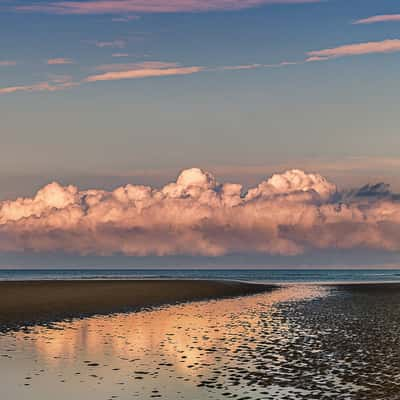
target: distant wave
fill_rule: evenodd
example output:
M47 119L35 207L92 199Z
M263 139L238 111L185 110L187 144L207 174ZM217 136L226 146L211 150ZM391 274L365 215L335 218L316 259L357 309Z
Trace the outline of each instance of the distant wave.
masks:
M400 281L400 270L280 270L217 270L213 269L205 270L179 270L175 269L167 270L109 270L103 269L101 270L0 270L0 281L11 281L58 280L96 280L163 279L194 279L199 280L206 279L257 282L282 283L289 282L293 283L297 282L301 283L336 282L361 282L377 281L382 282L389 281Z

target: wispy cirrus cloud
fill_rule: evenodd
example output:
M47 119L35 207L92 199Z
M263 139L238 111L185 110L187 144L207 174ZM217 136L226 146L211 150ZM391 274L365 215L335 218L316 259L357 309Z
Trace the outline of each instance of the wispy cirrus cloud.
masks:
M321 50L311 51L307 53L308 57L306 60L307 62L320 61L324 61L336 58L351 56L372 54L387 53L392 53L400 51L400 39L389 39L381 41L358 43L340 46L338 47L323 49Z
M50 76L48 81L41 82L29 85L19 85L0 88L0 94L9 94L19 92L53 92L78 86L82 84L104 81L111 81L133 79L141 79L155 77L179 76L195 74L207 69L200 66L193 66L185 67L177 63L153 61L152 62L117 64L107 64L96 67L96 71L101 71L104 73L93 74L79 81L75 81L69 76L57 75L59 76Z
M116 58L129 57L129 54L127 53L113 53L112 56L114 58Z
M322 0L92 0L90 1L54 1L45 3L20 6L15 7L16 10L30 12L43 12L57 14L113 14L136 13L163 13L186 12L201 12L227 10L237 10L265 5L284 4L295 4L318 3Z
M126 47L126 41L122 39L115 39L117 40L105 41L98 41L94 42L95 46L99 48L115 48L122 49Z
M149 61L148 62L130 63L119 63L103 64L96 67L96 71L107 72L117 72L133 70L159 69L172 68L179 67L180 65L179 63L173 62Z
M92 74L79 81L75 82L72 79L59 81L53 80L38 83L31 85L23 85L0 88L0 94L5 94L19 92L57 91L87 83L147 78L190 75L202 72L235 71L252 70L266 68L279 68L287 66L304 64L308 62L325 61L342 57L359 55L400 52L400 39L388 39L381 41L350 44L341 46L307 52L305 60L295 61L284 61L274 64L248 64L230 65L217 67L197 66L183 66L178 63L170 62L151 61L139 63L119 63L98 65L95 70L103 73ZM95 42L98 47L113 47L114 43L126 42L117 40L112 42ZM120 56L126 56L126 54L121 54Z
M140 19L140 16L136 15L125 15L127 16L114 17L112 18L112 22L123 23L129 22L131 21L135 21Z
M352 23L356 25L359 24L370 24L386 22L400 22L400 14L385 14L383 15L379 15L371 16L367 18L357 20Z
M72 59L66 58L50 58L52 59L48 59L47 62L48 65L63 65L74 64L74 62Z
M62 90L74 87L79 85L79 83L73 81L71 77L67 76L56 76L46 81L40 82L32 84L11 86L0 88L0 94L10 94L18 92L53 92Z
M53 92L75 86L71 84L54 84L50 82L45 81L30 85L22 85L0 88L0 94L8 94L18 92Z
M276 64L253 64L231 65L218 67L192 66L187 67L175 62L146 61L139 63L115 63L99 65L94 69L105 73L92 75L86 78L83 82L91 82L115 80L130 79L138 79L152 77L157 77L179 75L189 75L201 72L236 71L241 71L258 69L263 68L274 68L297 64L300 62L284 62Z
M305 62L303 61L284 61L274 64L257 64L259 63L249 64L229 65L213 68L208 68L207 71L241 71L261 69L279 68L287 66L303 64Z
M248 70L257 69L263 67L263 65L261 64L244 64L242 65L230 65L221 67L220 69L224 71L229 71Z
M17 64L17 62L12 60L0 60L0 67L9 67L16 66Z
M86 82L111 81L119 80L132 79L140 79L152 77L174 76L185 75L189 75L193 74L198 73L204 70L204 67L196 66L190 67L183 67L161 68L147 68L124 70L118 70L106 72L102 74L97 74L89 76L83 81Z

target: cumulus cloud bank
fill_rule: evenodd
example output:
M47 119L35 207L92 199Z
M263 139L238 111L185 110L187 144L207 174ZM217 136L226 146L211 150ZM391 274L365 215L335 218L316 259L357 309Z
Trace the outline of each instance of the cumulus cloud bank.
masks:
M391 251L400 251L400 204L398 196L392 194L386 185L368 185L358 190L341 193L334 184L317 174L308 174L298 169L275 175L245 192L240 184L229 183L219 184L214 176L197 168L184 170L175 181L159 189L129 184L110 192L102 190L90 190L80 191L74 186L62 186L57 183L52 183L44 187L32 198L23 198L0 202L0 251L20 252L25 251L48 252L62 251L67 253L104 255L121 254L137 256L154 255L177 255L181 254L215 256L237 253L259 253L285 255L294 255L315 249L330 249L370 248Z

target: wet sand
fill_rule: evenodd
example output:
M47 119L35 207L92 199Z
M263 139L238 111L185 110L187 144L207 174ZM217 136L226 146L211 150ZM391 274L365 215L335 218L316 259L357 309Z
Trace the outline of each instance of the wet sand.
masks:
M0 334L0 368L8 385L0 385L0 398L28 398L44 400L55 398L66 400L72 397L90 400L139 398L145 400L160 398L167 400L228 400L400 400L400 284L359 284L303 285L283 285L276 290L247 297L186 303L139 312L99 316Z
M0 332L22 326L61 320L61 319L136 310L148 307L181 302L222 298L249 295L263 292L273 289L271 285L254 284L237 282L197 280L102 280L90 281L81 280L77 281L14 281L0 282Z

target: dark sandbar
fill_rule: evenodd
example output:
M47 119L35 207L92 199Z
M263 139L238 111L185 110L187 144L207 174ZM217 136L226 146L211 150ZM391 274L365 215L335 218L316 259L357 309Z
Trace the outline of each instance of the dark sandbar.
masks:
M182 302L240 296L259 293L271 290L274 286L238 282L195 280L125 280L121 281L109 280L99 280L93 281L80 280L76 281L8 281L0 282L0 332L22 326L69 318L135 310L147 307Z

